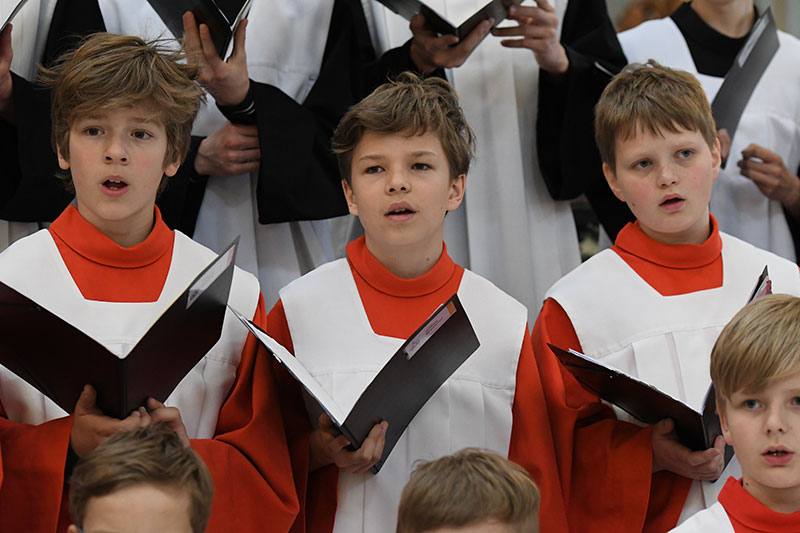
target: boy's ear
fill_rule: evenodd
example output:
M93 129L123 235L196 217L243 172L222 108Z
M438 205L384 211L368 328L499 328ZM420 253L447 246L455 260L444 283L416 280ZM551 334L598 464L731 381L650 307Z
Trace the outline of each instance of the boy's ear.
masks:
M719 172L721 168L721 146L719 137L716 137L711 151L712 159L712 165L713 173L712 182L716 180L718 176Z
M603 173L608 184L614 195L622 202L626 202L624 194L620 187L614 170L605 162L603 162L602 167Z
M59 147L57 145L56 149L57 151L57 155L59 166L62 170L68 170L70 167L69 161L65 158L62 155Z
M164 167L164 174L168 177L173 177L177 172L180 166L180 161L176 160L175 162L170 163Z
M460 174L450 182L450 194L448 198L448 202L447 211L452 211L459 207L463 200L465 190L466 174Z
M349 211L351 215L358 216L358 210L353 191L351 187L346 180L342 179L341 183L348 207Z
M80 531L77 526L73 524L74 525L70 525L67 531L67 533L80 533Z
M733 446L733 441L732 437L727 421L727 417L725 413L725 408L726 404L718 398L716 407L717 413L719 417L723 436L725 440L726 444Z

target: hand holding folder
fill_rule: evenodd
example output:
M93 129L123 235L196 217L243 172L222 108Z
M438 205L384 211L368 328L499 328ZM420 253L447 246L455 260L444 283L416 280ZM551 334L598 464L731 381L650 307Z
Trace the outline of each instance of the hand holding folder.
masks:
M439 388L477 349L480 344L457 294L441 306L420 326L388 361L363 392L349 412L345 412L328 392L301 363L279 343L234 309L234 313L248 330L254 335L308 392L345 436L354 450L359 448L376 425L383 421L388 422L383 451L380 458L370 470L377 474L401 436L416 414Z
M179 39L184 36L183 16L187 11L192 13L198 25L205 24L209 30L211 41L213 41L213 48L219 56L224 56L237 26L249 13L252 0L147 0L173 35Z

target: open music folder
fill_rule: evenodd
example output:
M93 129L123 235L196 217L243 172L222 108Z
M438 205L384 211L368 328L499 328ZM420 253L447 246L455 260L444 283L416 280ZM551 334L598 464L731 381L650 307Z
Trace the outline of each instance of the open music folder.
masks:
M417 413L446 380L476 351L480 344L468 317L457 296L453 295L448 301L437 309L408 339L388 361L363 392L350 411L346 413L302 364L279 343L235 310L236 316L306 390L323 409L356 449L360 447L374 425L384 420L389 423L382 456L371 470L377 474L407 427Z
M399 15L408 20L418 13L422 13L425 18L426 24L439 34L453 34L461 39L467 35L484 20L494 17L494 27L508 17L508 9L513 5L518 5L520 0L492 0L460 24L455 24L435 11L424 2L417 0L377 0Z
M675 423L675 430L681 442L691 450L705 450L712 446L717 436L722 434L719 418L716 411L716 397L713 383L709 386L700 412L681 401L663 392L647 383L572 349L567 350L551 344L547 345L563 365L576 379L585 388L611 404L615 405L637 419L649 425L670 417ZM762 296L772 293L772 283L769 277L768 268L766 264L748 298L748 303ZM726 466L733 455L733 448L726 445L724 461Z
M191 11L195 17L198 25L204 24L208 26L211 36L220 57L224 57L236 28L242 19L246 18L249 13L252 0L147 0L174 36L179 39L184 35L182 17L186 11Z
M238 238L203 270L160 316L139 341L120 357L80 330L5 284L0 283L0 323L2 327L0 338L0 364L36 388L68 413L72 412L85 384L90 384L97 390L97 404L104 414L117 418L125 418L135 409L145 404L148 396L164 402L182 379L219 340L222 328L233 275Z

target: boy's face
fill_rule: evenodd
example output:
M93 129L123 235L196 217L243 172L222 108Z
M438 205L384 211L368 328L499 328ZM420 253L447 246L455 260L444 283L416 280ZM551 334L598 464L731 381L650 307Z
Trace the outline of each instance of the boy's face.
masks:
M82 533L192 533L190 517L190 499L187 493L171 487L164 487L148 484L137 484L114 491L104 496L92 498L88 501L82 528ZM79 533L78 527L71 525L67 533Z
M604 163L603 170L609 185L617 198L627 203L645 233L658 241L670 244L700 244L708 238L710 230L708 208L713 182L716 178L720 167L719 144L716 140L712 151L700 132L682 129L677 133L663 131L663 137L637 128L635 135L628 140L616 139L616 169Z
M736 455L742 467L744 488L768 507L777 510L783 501L794 502L795 510L800 509L800 457L795 457L800 451L800 372L769 385L765 390L755 394L748 394L743 391L736 392L726 401L720 410L721 425L726 442L734 447Z
M368 249L380 260L398 256L413 257L441 253L443 223L446 212L456 209L462 201L465 187L465 174L451 180L449 164L437 135L430 132L421 135L388 134L366 131L353 153L351 168L351 185L343 180L343 187L351 214L358 216L364 228Z
M158 115L144 105L114 108L76 119L71 126L69 137L69 161L58 154L60 168L64 170L70 169L76 193L78 210L84 218L105 234L113 238L121 233L123 238L130 236L144 240L152 228L155 200L163 175L174 176L179 166L178 161L164 165L167 143L165 128Z

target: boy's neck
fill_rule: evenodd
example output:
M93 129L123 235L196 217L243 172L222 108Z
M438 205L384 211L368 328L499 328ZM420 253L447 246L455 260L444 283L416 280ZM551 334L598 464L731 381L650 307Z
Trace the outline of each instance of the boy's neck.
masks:
M423 276L433 268L439 260L443 251L442 239L438 239L438 245L431 244L422 249L416 246L410 246L406 248L394 246L384 248L379 244L372 241L367 234L364 240L368 251L390 272L399 278L408 280Z
M693 0L691 7L703 21L716 31L728 37L735 38L741 38L748 34L754 22L755 13L753 0Z
M789 514L800 511L800 486L794 486L786 488L774 488L748 482L747 476L743 475L742 483L745 490L758 501L771 510L780 513Z
M712 225L708 211L705 216L705 223L698 224L681 232L673 233L666 233L656 232L646 227L640 223L639 225L642 232L652 239L663 244L676 246L679 245L700 245L706 242L712 233Z
M145 241L150 234L154 226L155 220L155 212L153 211L149 219L137 220L132 221L128 219L117 220L113 221L96 219L91 213L84 213L78 204L78 211L85 220L91 224L99 231L118 245L124 248L129 248L137 245Z

